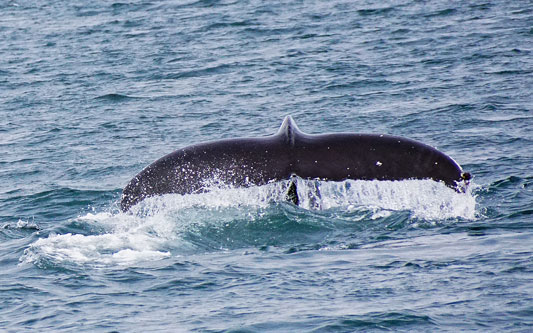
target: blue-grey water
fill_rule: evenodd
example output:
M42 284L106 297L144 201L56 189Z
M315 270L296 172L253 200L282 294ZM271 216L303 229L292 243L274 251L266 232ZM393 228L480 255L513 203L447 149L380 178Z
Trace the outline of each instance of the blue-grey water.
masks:
M532 332L533 328L533 7L532 1L370 1L314 1L196 0L115 2L111 1L0 0L0 331L111 332L212 332L503 331ZM129 214L120 213L118 206L122 189L142 168L167 153L190 144L222 138L272 135L288 114L308 133L339 132L383 133L404 136L432 145L452 157L475 177L468 192L461 194L433 181L376 182L350 181L337 183L300 180L301 207L285 202L281 183L243 189L217 189L205 194L163 196L145 201Z

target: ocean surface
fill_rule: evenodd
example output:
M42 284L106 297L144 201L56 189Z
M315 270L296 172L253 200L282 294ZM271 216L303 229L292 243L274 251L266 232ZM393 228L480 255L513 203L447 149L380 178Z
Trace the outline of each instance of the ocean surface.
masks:
M0 0L0 332L304 332L455 331L532 332L533 328L533 7L532 1L394 1L226 1L116 1ZM265 136L275 133L286 115L292 115L302 131L310 133L341 132L388 134L407 137L429 144L450 156L475 177L467 193L458 193L437 182L409 180L397 182L361 181L330 182L298 179L302 206L284 201L283 182L248 188L213 188L211 192L191 195L167 195L147 200L128 213L120 213L119 204L123 186L147 165L166 154L191 144L224 138Z

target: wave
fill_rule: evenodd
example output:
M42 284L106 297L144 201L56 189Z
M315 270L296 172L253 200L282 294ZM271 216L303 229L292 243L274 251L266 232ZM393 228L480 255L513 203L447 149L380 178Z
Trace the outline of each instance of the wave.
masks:
M40 238L29 246L19 260L23 263L32 263L42 267L70 265L111 265L128 266L143 262L208 252L251 248L262 252L275 248L289 253L297 251L336 247L345 248L378 239L380 235L411 228L424 228L441 224L448 220L474 219L476 201L473 193L458 193L442 184L428 180L384 181L359 181L327 182L297 178L297 189L300 200L300 207L286 202L287 182L278 182L247 188L214 188L208 193L182 195L172 194L149 198L134 207L127 213L120 212L114 207L105 212L87 214L70 220L64 225L59 226L45 238Z
M119 102L136 99L142 98L143 97L130 96L121 94L113 93L108 93L110 94L105 94L97 97L94 99L115 102Z
M188 78L194 78L228 73L232 70L241 66L233 64L217 64L219 65L209 66L202 68L186 70L175 73L171 73L159 74L153 75L152 78L156 80L174 80ZM173 63L173 60L169 61Z

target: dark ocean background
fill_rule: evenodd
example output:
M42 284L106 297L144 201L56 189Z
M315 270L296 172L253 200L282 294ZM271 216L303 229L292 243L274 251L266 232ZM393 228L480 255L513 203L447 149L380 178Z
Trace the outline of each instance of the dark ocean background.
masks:
M457 331L532 332L533 326L533 2L529 1L210 1L0 1L0 331L109 332L254 332ZM325 182L298 180L304 204L296 206L284 201L283 183L243 189L217 189L205 194L163 196L145 201L131 215L119 212L121 190L142 168L167 153L190 144L223 138L270 135L276 132L285 115L292 115L302 131L310 133L339 132L383 133L408 137L439 148L475 176L468 192L461 194L433 181L376 182L368 181Z

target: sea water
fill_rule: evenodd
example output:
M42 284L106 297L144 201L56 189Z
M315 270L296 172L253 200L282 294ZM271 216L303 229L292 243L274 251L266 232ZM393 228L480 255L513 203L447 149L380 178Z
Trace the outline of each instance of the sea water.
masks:
M533 6L530 1L263 1L29 1L0 1L0 330L10 332L35 331L74 332L209 332L508 331L533 331L533 54ZM171 151L195 143L226 138L275 134L284 116L291 114L302 130L309 133L348 132L401 135L429 144L451 156L475 177L464 194L430 180L327 182L297 178L300 206L285 201L286 181L248 188L213 187L210 192L186 195L171 194L147 199L125 214L118 209L122 188L145 166Z

